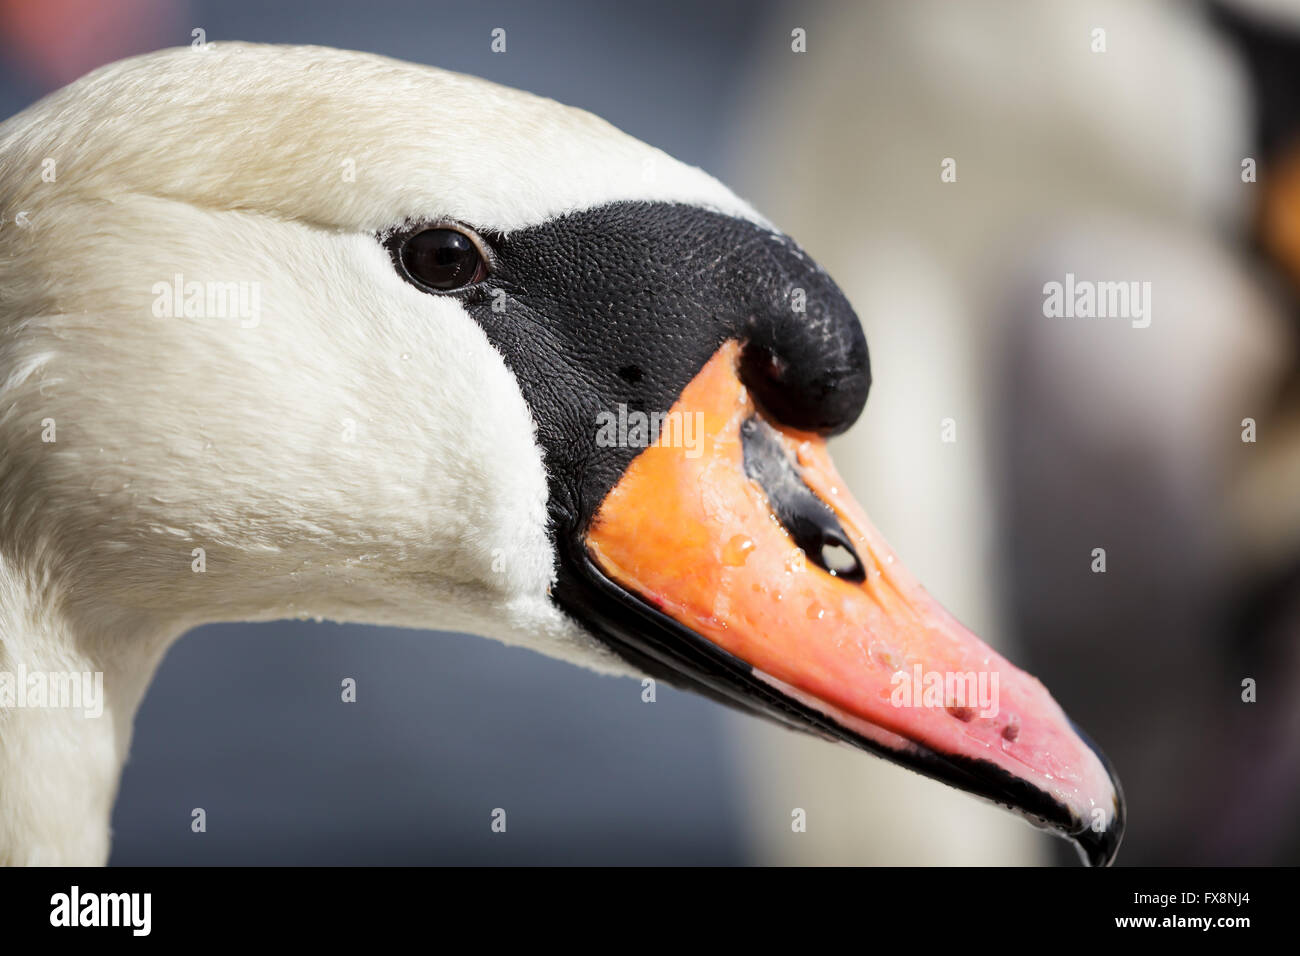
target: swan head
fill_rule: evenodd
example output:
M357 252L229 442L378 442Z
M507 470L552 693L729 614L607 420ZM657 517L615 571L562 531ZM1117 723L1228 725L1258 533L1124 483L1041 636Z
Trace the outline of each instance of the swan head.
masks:
M476 79L369 55L316 48L216 44L149 55L103 68L0 126L0 215L0 417L0 558L34 596L32 615L58 613L113 654L149 622L172 634L206 621L304 616L481 633L609 673L647 673L904 763L1071 835L1095 863L1112 857L1122 829L1122 802L1107 765L1040 686L950 619L898 565L835 475L824 442L859 416L869 387L866 345L849 304L817 265L721 183L581 111ZM994 701L954 702L952 674L992 677ZM925 694L932 673L949 682L935 702Z
M548 490L531 411L498 349L456 296L427 294L398 273L384 238L412 226L454 222L503 237L597 202L659 196L749 211L709 177L635 141L586 113L475 79L362 54L321 49L232 44L163 52L111 65L60 91L3 126L4 183L4 280L3 407L7 542L78 586L63 598L96 614L111 606L203 620L294 615L519 633L499 616L543 603L555 571L547 517ZM618 667L611 655L558 612L547 611L543 649L587 663Z

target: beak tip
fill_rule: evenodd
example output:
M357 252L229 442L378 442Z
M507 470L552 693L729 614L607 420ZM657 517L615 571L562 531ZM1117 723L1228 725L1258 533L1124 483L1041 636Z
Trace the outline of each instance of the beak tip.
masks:
M1115 816L1110 824L1101 830L1088 826L1071 837L1083 863L1091 867L1108 867L1113 864L1122 841L1125 826L1123 802L1117 799Z
M1075 733L1096 756L1108 776L1113 790L1111 820L1100 829L1088 822L1081 830L1070 835L1085 865L1107 867L1113 864L1123 839L1126 825L1126 804L1121 782L1114 766L1107 756L1083 730L1071 720L1070 724Z

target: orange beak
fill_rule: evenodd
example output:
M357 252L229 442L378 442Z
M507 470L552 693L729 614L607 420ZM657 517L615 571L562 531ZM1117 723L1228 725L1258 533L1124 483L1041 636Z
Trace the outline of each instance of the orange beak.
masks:
M770 714L880 754L1020 812L1033 822L1073 838L1090 864L1110 863L1122 835L1123 813L1119 786L1099 753L1083 738L1042 684L995 652L938 605L903 567L843 486L820 436L774 425L757 407L738 375L739 346L732 341L721 348L684 390L659 431L658 440L635 458L597 511L585 538L586 556L602 575L641 604L641 613L669 619L694 636L695 648L675 654L715 674L728 667Z

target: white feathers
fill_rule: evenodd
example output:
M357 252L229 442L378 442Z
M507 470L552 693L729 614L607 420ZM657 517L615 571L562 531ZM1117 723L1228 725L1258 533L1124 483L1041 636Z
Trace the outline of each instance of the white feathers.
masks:
M670 200L692 203L757 220L758 214L710 176L632 138L591 114L479 79L371 55L322 48L213 43L203 50L176 49L112 64L51 95L0 129L0 155L31 174L11 198L39 219L39 208L56 194L76 190L113 203L129 192L176 200L197 208L251 210L320 227L372 232L408 218L444 216L501 232L538 223L560 214L622 199ZM40 175L42 159L54 157L60 188L44 191Z
M0 862L102 862L111 800L135 709L162 651L177 635L204 621L300 616L478 632L611 672L625 666L549 603L555 560L546 533L546 480L529 409L505 364L457 301L422 294L398 277L375 234L405 221L448 218L503 232L618 199L678 200L759 219L719 183L583 112L474 79L367 55L328 49L233 45L153 54L100 69L0 126L0 212L27 216L0 229L0 589L0 668L17 659L60 660L71 669L105 671L108 707L101 723L38 713L0 714ZM156 307L157 286L194 283L256 289L257 322ZM113 755L111 760L82 760L80 750Z

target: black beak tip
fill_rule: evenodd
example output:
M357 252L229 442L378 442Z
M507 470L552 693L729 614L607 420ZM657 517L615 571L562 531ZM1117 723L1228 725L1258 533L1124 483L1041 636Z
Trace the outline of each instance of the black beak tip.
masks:
M1087 820L1083 829L1071 835L1082 860L1088 866L1109 866L1113 864L1123 839L1126 826L1126 804L1121 782L1114 766L1107 756L1079 726L1071 721L1072 728L1082 741L1097 755L1109 777L1115 792L1112 823L1099 831Z

